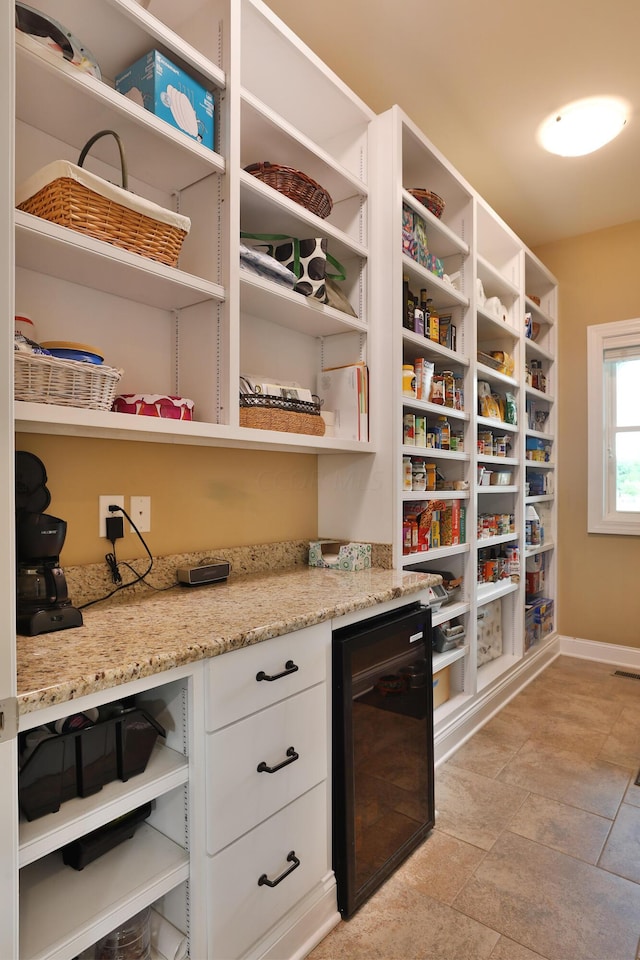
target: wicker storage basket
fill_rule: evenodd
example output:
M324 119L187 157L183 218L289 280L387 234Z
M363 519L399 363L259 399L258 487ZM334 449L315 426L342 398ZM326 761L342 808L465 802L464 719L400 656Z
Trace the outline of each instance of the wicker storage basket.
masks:
M265 395L240 395L240 425L249 428L323 436L325 432L325 423L320 414L320 403L291 400Z
M110 410L122 372L106 365L59 359L44 355L15 351L14 356L15 388L15 399L19 400L103 410Z
M445 202L440 196L433 192L422 188L409 188L408 192L431 212L436 218L441 218L445 207Z
M170 266L176 266L182 244L190 229L190 220L127 191L127 172L120 138L112 131L101 131L90 140L81 153L78 166L62 160L47 165L19 187L16 193L16 204L18 209L52 222ZM116 137L120 152L123 188L118 187L83 169L82 164L88 150L95 140L109 133Z
M290 167L266 162L260 162L248 166L244 169L269 186L296 202L323 219L329 216L333 205L332 199L326 190L315 181L305 174Z

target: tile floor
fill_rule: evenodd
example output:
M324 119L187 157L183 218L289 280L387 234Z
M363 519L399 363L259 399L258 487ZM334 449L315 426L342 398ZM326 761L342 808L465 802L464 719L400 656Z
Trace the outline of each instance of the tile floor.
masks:
M428 838L351 920L340 923L309 956L308 960L640 960L640 787L633 783L640 767L640 681L611 675L615 667L561 656L438 769L436 775L437 825Z

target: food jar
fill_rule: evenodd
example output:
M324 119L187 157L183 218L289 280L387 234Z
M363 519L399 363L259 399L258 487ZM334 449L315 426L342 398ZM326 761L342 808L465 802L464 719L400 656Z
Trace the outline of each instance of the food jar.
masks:
M404 364L402 368L402 393L404 397L415 399L416 397L416 379L413 365L409 364Z

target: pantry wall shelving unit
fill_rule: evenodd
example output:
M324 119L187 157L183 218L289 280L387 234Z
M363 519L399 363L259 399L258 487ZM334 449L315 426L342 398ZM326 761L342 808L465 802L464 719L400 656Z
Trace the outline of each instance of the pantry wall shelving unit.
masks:
M555 629L530 646L525 633L526 567L533 557L547 556L543 596L555 598L553 553L555 518L553 497L526 495L525 485L533 471L553 476L554 462L532 463L527 442L543 433L527 424L531 401L550 414L543 427L545 440L552 442L555 419L554 404L556 281L504 222L444 158L400 108L394 107L376 119L371 128L375 262L388 265L384 275L374 278L374 293L386 322L379 334L388 361L381 388L388 400L379 450L387 450L387 480L368 502L380 511L384 500L395 566L448 573L464 579L459 594L434 614L434 625L463 623L466 642L456 650L434 655L434 671L450 666L451 698L436 709L436 737L443 736L549 644ZM432 362L436 373L451 370L462 393L456 409L402 393L401 366L414 364L419 357ZM406 283L416 297L424 287L437 315L450 316L456 327L455 350L407 328L405 312ZM464 507L464 533L459 542L426 543L419 528L433 501L443 501L446 508ZM436 276L415 260L403 241L403 223L416 214L424 221L429 252L441 261L445 277ZM403 490L403 457L434 464L439 482L436 490ZM545 510L545 544L535 548L528 545L527 508L535 504ZM484 645L482 620L500 615L503 645L489 656L478 654ZM417 187L432 190L446 201L442 219L438 219L409 192ZM426 417L428 449L407 441L405 419L408 415L409 438L414 419ZM446 414L456 449L438 449L437 418ZM543 392L529 383L531 360L537 358L547 379ZM503 401L499 411L479 405L479 394L484 390ZM529 311L537 322L533 340L525 335L525 315ZM491 354L506 353L507 366L500 366Z
M320 367L367 360L370 305L368 295L368 239L367 132L372 113L258 0L171 3L155 0L148 11L134 0L43 0L39 9L72 27L94 53L102 71L102 81L80 72L19 39L16 45L16 179L18 184L51 159L76 160L83 145L97 129L115 129L123 139L133 192L190 217L192 225L176 267L169 267L16 211L16 304L35 319L40 338L96 342L110 365L124 370L117 392L179 394L195 401L194 422L149 420L116 413L18 401L16 408L17 427L23 431L197 444L239 446L318 453L371 450L370 442L251 429L239 426L238 381L240 373L260 373L263 379L295 380L315 391ZM328 238L329 251L345 267L344 289L355 316L308 299L239 268L240 231ZM115 75L155 46L215 94L215 150L211 151L114 90ZM301 169L326 187L334 200L331 215L323 220L242 169L262 159ZM115 146L107 137L92 148L86 166L106 179L119 182ZM298 110L287 94L293 76L323 110Z

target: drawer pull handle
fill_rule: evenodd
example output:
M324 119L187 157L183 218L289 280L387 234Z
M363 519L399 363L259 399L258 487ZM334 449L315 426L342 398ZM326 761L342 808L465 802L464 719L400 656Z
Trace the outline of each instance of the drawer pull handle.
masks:
M301 861L295 856L295 852L291 851L287 856L287 862L292 862L292 866L287 869L278 877L273 881L269 879L266 873L261 875L258 880L258 886L266 885L270 887L275 887L298 867L300 866Z
M263 671L259 671L256 676L256 681L274 681L297 671L299 668L292 660L288 660L285 664L285 670L279 674L273 675L268 675Z
M296 749L292 746L287 749L286 754L287 759L273 767L269 767L266 762L263 761L258 764L257 769L257 773L266 772L272 774L294 762L299 758L299 754L294 750Z

